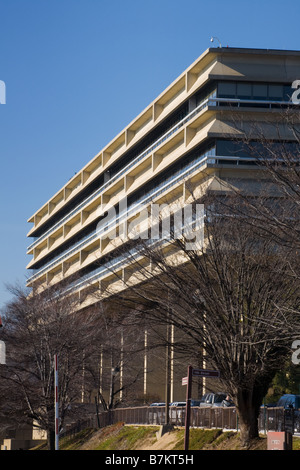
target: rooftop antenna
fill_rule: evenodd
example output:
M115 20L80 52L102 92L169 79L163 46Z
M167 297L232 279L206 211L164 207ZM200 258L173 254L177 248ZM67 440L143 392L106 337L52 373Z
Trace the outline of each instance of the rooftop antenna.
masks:
M220 49L222 46L220 40L216 37L211 37L210 41L213 42L214 42L215 39L218 41Z

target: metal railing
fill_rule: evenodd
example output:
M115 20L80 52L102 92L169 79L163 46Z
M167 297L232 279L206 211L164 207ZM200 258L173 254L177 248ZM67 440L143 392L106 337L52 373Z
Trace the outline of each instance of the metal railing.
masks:
M118 423L123 423L129 425L146 425L159 426L166 423L164 406L157 407L153 406L136 407L118 408L92 415L83 420L77 422L65 429L64 434L74 434L87 427L97 427L101 428ZM191 410L190 426L208 429L216 428L226 430L239 431L239 421L237 411L235 407L214 407L204 406L202 407L192 407ZM261 407L258 422L258 428L261 433L266 433L269 431L284 431L286 428L286 412L288 411L278 407ZM175 426L185 426L185 407L169 407L169 422ZM295 427L299 428L299 417L295 417L294 421Z
M191 407L190 424L193 427L232 429L238 429L238 421L235 407L224 408L222 407ZM126 424L153 425L161 425L166 423L165 407L140 407L136 408L127 408L111 410L111 415L110 422L115 423L120 421ZM169 407L169 423L175 426L185 426L185 407Z

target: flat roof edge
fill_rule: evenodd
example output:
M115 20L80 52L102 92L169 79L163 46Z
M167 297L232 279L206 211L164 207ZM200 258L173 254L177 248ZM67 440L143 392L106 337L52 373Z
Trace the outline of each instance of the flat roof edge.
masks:
M300 56L300 51L298 50L275 49L253 48L243 48L227 46L225 47L219 47L209 48L204 52L210 52L217 53L215 52L230 53L251 54L256 55L254 54L269 55L291 55Z

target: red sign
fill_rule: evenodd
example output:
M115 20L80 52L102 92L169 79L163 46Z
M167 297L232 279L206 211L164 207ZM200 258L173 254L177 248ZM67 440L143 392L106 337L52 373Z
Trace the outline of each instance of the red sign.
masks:
M291 444L292 440L288 433L284 432L271 432L269 431L267 435L267 449L270 450L288 450L291 448Z
M182 385L187 385L188 383L188 377L184 377L183 379L182 377Z

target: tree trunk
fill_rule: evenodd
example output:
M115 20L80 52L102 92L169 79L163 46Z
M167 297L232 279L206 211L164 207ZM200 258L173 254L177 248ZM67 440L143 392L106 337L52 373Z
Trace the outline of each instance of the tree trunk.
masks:
M249 447L253 439L257 439L259 437L258 420L260 408L260 401L254 399L252 390L248 390L238 394L237 400L237 408L239 421L240 435L241 446L245 448Z

